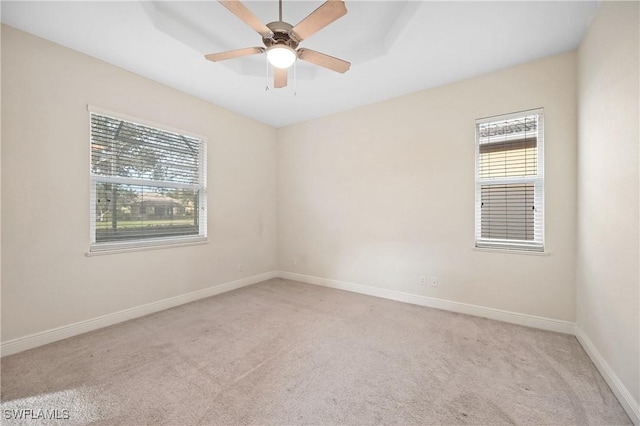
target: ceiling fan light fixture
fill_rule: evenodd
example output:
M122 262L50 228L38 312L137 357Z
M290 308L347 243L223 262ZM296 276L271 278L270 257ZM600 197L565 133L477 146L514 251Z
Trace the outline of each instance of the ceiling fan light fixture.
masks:
M288 46L284 45L273 45L267 49L267 57L269 62L273 66L277 68L284 69L291 67L297 58L295 50Z
M261 36L264 47L252 47L204 55L206 60L216 62L246 56L267 53L267 79L269 75L269 63L274 68L273 77L273 88L282 88L287 86L288 78L288 70L298 59L336 72L343 73L349 70L351 64L341 59L305 48L297 49L300 43L346 14L347 10L343 0L327 0L321 5L294 26L282 20L282 0L279 0L279 20L264 25L240 0L218 0L220 4L227 9L255 31Z

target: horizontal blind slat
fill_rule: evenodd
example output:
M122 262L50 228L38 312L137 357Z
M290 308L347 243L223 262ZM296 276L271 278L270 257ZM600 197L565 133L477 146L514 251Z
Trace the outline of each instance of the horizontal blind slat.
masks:
M206 150L205 141L193 137L91 112L91 168L92 190L91 197L92 249L100 250L120 247L131 244L157 244L161 242L195 237L206 238Z
M201 142L197 139L109 117L91 114L92 130L92 172L99 175L156 179L186 183L199 183L200 146Z
M476 245L494 243L512 248L525 247L542 247L543 235L543 186L541 182L542 170L542 152L543 140L542 111L523 112L521 117L511 115L504 119L500 118L477 120L476 125Z

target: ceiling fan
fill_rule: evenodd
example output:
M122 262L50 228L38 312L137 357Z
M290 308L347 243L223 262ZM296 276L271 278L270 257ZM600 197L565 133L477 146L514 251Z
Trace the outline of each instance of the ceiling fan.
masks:
M222 5L261 35L264 47L252 47L204 55L207 60L214 62L267 52L267 59L274 68L274 88L281 88L287 86L288 74L288 68L298 59L306 61L340 73L346 72L351 67L349 62L315 51L304 48L298 48L299 43L346 14L347 10L343 0L328 0L301 21L294 26L282 20L282 0L279 0L279 20L264 25L251 11L238 0L218 0Z

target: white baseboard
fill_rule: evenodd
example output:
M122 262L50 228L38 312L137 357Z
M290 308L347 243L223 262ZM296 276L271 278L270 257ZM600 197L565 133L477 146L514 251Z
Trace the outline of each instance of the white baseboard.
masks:
M407 293L352 283L310 276L284 271L279 271L278 276L282 278L364 294L417 305L497 320L520 325L568 334L574 334L575 323L571 322L529 315L458 302Z
M632 421L636 426L640 426L640 409L638 404L627 389L581 329L573 322L559 320L535 316L440 299L341 281L305 275L284 271L278 271L278 277L291 280L359 293L433 308L492 319L525 326L568 334L575 335L582 346L610 387Z
M57 341L132 319L167 309L187 303L219 294L267 280L279 276L276 271L269 272L217 285L204 289L154 302L79 322L14 339L0 343L0 352L1 356L9 355Z
M277 277L389 299L429 307L496 320L546 330L575 335L620 402L634 424L640 426L640 406L627 389L584 332L575 323L479 306L379 288L358 284L282 271L273 271L264 273L151 303L52 329L0 343L0 356L9 355L125 321L226 292Z
M626 387L604 358L598 351L588 337L577 324L575 327L575 335L582 346L613 392L632 421L636 426L640 425L640 405L632 396Z

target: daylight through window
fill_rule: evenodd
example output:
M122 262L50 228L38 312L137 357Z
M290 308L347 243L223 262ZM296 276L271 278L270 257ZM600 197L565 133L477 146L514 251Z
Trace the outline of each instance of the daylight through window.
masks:
M540 251L544 251L544 185L543 162L543 109L538 109L524 112L481 119L476 121L476 246L480 247Z
M203 138L176 131L158 128L138 121L90 110L91 156L91 251L133 247L202 241L206 239L206 142Z

